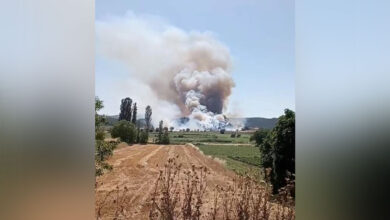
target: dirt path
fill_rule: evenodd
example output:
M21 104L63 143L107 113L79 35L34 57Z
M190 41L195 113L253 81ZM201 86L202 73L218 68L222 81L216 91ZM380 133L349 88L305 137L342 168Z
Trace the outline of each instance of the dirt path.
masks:
M115 191L119 186L119 195L123 193L125 186L128 190L127 195L127 202L132 205L126 209L126 215L131 217L128 219L148 219L150 196L153 190L155 181L159 173L168 159L177 156L177 162L182 164L183 169L190 169L192 165L201 166L206 166L210 172L208 176L208 190L204 196L211 198L212 193L211 190L217 185L225 185L232 180L235 174L227 169L220 163L204 155L197 149L188 145L171 145L167 146L153 145L135 145L131 146L123 147L115 150L113 155L107 162L113 166L113 170L97 178L96 197L97 208L102 207L101 211L102 219L113 219L113 215L112 210L116 210L115 195L106 198L107 193ZM105 205L98 205L103 203Z

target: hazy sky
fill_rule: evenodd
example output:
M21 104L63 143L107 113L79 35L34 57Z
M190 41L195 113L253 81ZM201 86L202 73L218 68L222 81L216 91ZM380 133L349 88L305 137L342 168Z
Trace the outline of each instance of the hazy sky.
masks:
M229 109L239 110L241 115L247 117L279 117L286 107L295 110L294 65L294 0L237 0L233 1L221 0L200 0L196 1L182 0L174 0L156 1L144 0L140 1L124 0L109 1L105 0L96 0L96 21L103 20L109 16L123 16L129 11L139 15L148 15L157 16L172 25L186 31L208 31L213 32L217 39L229 48L233 59L233 70L232 75L236 85L230 98ZM108 60L98 55L96 55L96 94L106 103L102 113L112 115L119 113L120 97L116 97L119 93L132 98L132 94L126 95L126 88L119 86L115 89L120 91L112 91L115 83L127 75L126 70L121 63Z

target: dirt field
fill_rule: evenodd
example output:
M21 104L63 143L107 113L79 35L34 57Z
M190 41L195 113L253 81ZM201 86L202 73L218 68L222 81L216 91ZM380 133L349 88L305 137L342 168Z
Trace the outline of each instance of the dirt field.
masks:
M159 170L163 168L168 158L178 157L176 161L182 165L183 169L190 169L192 165L208 167L210 173L207 180L208 186L205 195L211 203L212 191L216 184L224 186L230 182L235 174L231 171L227 170L222 164L204 155L195 148L188 145L171 145L167 146L151 145L135 145L131 146L122 146L115 150L113 155L107 162L113 166L113 170L97 178L96 195L96 208L103 207L100 211L102 219L113 219L114 212L118 203L114 202L115 196L106 197L109 192L114 191L119 187L119 196L123 193L125 186L128 190L127 194L128 204L132 205L126 208L126 215L131 219L148 219L150 196L153 190L155 181L159 174Z

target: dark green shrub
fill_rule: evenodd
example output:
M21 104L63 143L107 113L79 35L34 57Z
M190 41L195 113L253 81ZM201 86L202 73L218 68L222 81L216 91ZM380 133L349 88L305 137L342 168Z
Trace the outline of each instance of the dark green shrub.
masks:
M121 120L115 125L114 126L111 131L111 136L114 138L120 137L121 141L131 144L135 142L137 133L136 130L135 125L130 122L125 120Z
M169 144L170 142L168 131L168 129L166 126L164 129L163 125L163 121L160 121L159 126L159 131L158 133L156 142L159 144Z
M276 125L271 131L263 130L256 131L250 139L256 141L256 145L258 146L261 153L261 164L263 168L272 168L272 172L270 178L270 180L273 186L273 193L276 194L283 187L287 185L286 178L292 178L295 173L295 113L287 108L284 115L280 116ZM293 175L288 176L289 173Z
M95 175L97 175L98 176L103 174L104 170L110 170L113 168L109 164L104 161L111 156L112 156L114 148L115 148L116 144L117 143L111 143L100 140L96 140L95 145Z
M148 140L148 132L142 131L141 130L139 137L139 143L142 144L147 144Z
M95 140L104 140L105 134L104 132L100 127L98 131L96 128L95 133Z
M164 134L162 136L161 143L159 144L166 144L166 145L170 144L169 133L168 135L168 130L165 130Z
M250 141L254 141L256 142L256 146L260 146L263 142L266 137L270 132L270 130L266 129L260 129L262 130L258 130L254 133L253 134L250 138Z
M288 176L288 173L295 174L295 114L292 110L286 109L285 114L279 117L278 121L275 127L272 131L273 135L273 161L272 172L273 170L272 182L274 189L274 193L278 192L280 188L281 188L287 185L286 178L291 178L291 176Z
M103 103L102 99L101 101L98 97L95 97L95 175L97 176L101 175L107 170L111 170L112 168L109 164L105 162L112 154L114 149L116 145L116 143L108 143L104 141L105 134L104 131L103 127L106 123L106 119L103 115L99 115L98 112L100 110L104 107Z

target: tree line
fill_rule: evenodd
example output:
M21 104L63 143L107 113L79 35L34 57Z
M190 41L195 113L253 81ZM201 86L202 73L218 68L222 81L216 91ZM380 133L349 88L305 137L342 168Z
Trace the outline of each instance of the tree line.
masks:
M137 103L128 97L121 100L119 120L110 131L111 137L118 138L122 141L131 144L137 143L142 144L147 144L149 139L149 132L153 131L152 120L152 108L148 105L145 109L144 120L145 118L145 126L141 128L140 120L137 119L138 108ZM103 101L96 97L95 98L95 168L97 176L102 175L105 170L111 170L112 168L109 164L105 162L112 154L113 151L117 144L116 142L110 142L104 141L105 137L105 132L103 126L107 124L107 121L104 115L99 115L98 111L104 108ZM160 121L157 135L153 142L160 144L170 144L168 128L163 126L163 121Z
M120 112L119 117L119 123L115 124L111 132L111 136L114 138L119 138L123 141L132 144L137 143L144 144L148 143L149 137L149 132L153 130L151 122L152 118L152 108L148 105L145 109L145 113L144 117L145 121L145 126L141 128L140 120L137 120L137 103L132 104L133 100L128 97L121 100ZM154 142L158 144L168 144L170 143L169 139L168 128L163 126L163 121L160 121L159 125L158 134Z

